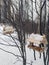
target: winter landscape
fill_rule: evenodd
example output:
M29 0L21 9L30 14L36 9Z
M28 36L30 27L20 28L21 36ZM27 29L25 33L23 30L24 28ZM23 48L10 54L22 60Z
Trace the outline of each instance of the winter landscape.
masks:
M0 65L49 65L49 0L0 0Z

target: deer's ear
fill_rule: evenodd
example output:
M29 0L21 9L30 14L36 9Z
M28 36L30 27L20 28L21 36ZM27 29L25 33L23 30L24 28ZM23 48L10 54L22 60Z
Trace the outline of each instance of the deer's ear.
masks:
M43 38L45 38L47 36L43 34Z
M5 31L5 26L3 26L3 31Z

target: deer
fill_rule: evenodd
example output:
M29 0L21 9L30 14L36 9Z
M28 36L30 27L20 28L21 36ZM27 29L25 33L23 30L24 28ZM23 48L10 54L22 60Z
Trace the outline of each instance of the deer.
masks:
M9 34L14 33L14 29L13 26L7 26L3 25L3 34Z

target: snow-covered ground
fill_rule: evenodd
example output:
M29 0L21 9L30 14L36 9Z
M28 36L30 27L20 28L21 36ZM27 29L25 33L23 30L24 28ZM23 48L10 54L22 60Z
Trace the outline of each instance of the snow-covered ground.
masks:
M5 52L1 50L0 51L0 65L22 65L22 61L18 61L18 59L14 56L11 54ZM33 50L29 49L26 44L26 49L27 61L29 63L32 61L33 62L32 65L44 65L43 59L43 55L42 53L42 58L40 60L39 56L39 52L36 51L36 60L34 60L34 55ZM0 26L0 43L3 43L8 44L6 43L11 44L9 43L14 44L14 42L10 37L3 35L2 31L3 29L1 25ZM0 48L4 48L3 49L14 53L18 55L20 55L20 54L17 48L13 47L6 46L0 45ZM12 34L14 37L18 35L14 34L16 33ZM19 45L19 41L17 41L18 43ZM28 63L27 65L29 65Z

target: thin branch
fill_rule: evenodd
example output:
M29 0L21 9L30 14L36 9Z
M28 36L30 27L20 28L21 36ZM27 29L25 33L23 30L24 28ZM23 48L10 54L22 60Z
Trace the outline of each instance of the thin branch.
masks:
M15 40L12 36L11 34L10 36L13 40L18 48L19 48L19 47Z
M44 2L42 6L41 7L42 10L46 2L46 0L44 0Z
M11 52L5 50L1 48L0 49L1 50L5 52L9 53L15 56L16 57L21 57L22 59L22 57Z
M35 1L35 8L38 15L40 16L40 15L37 10L36 0Z
M20 48L17 44L14 38L10 35L11 37L14 41L18 49L19 50L21 55L22 55Z
M18 47L15 45L9 45L2 43L0 43L0 45L9 46L14 47Z

